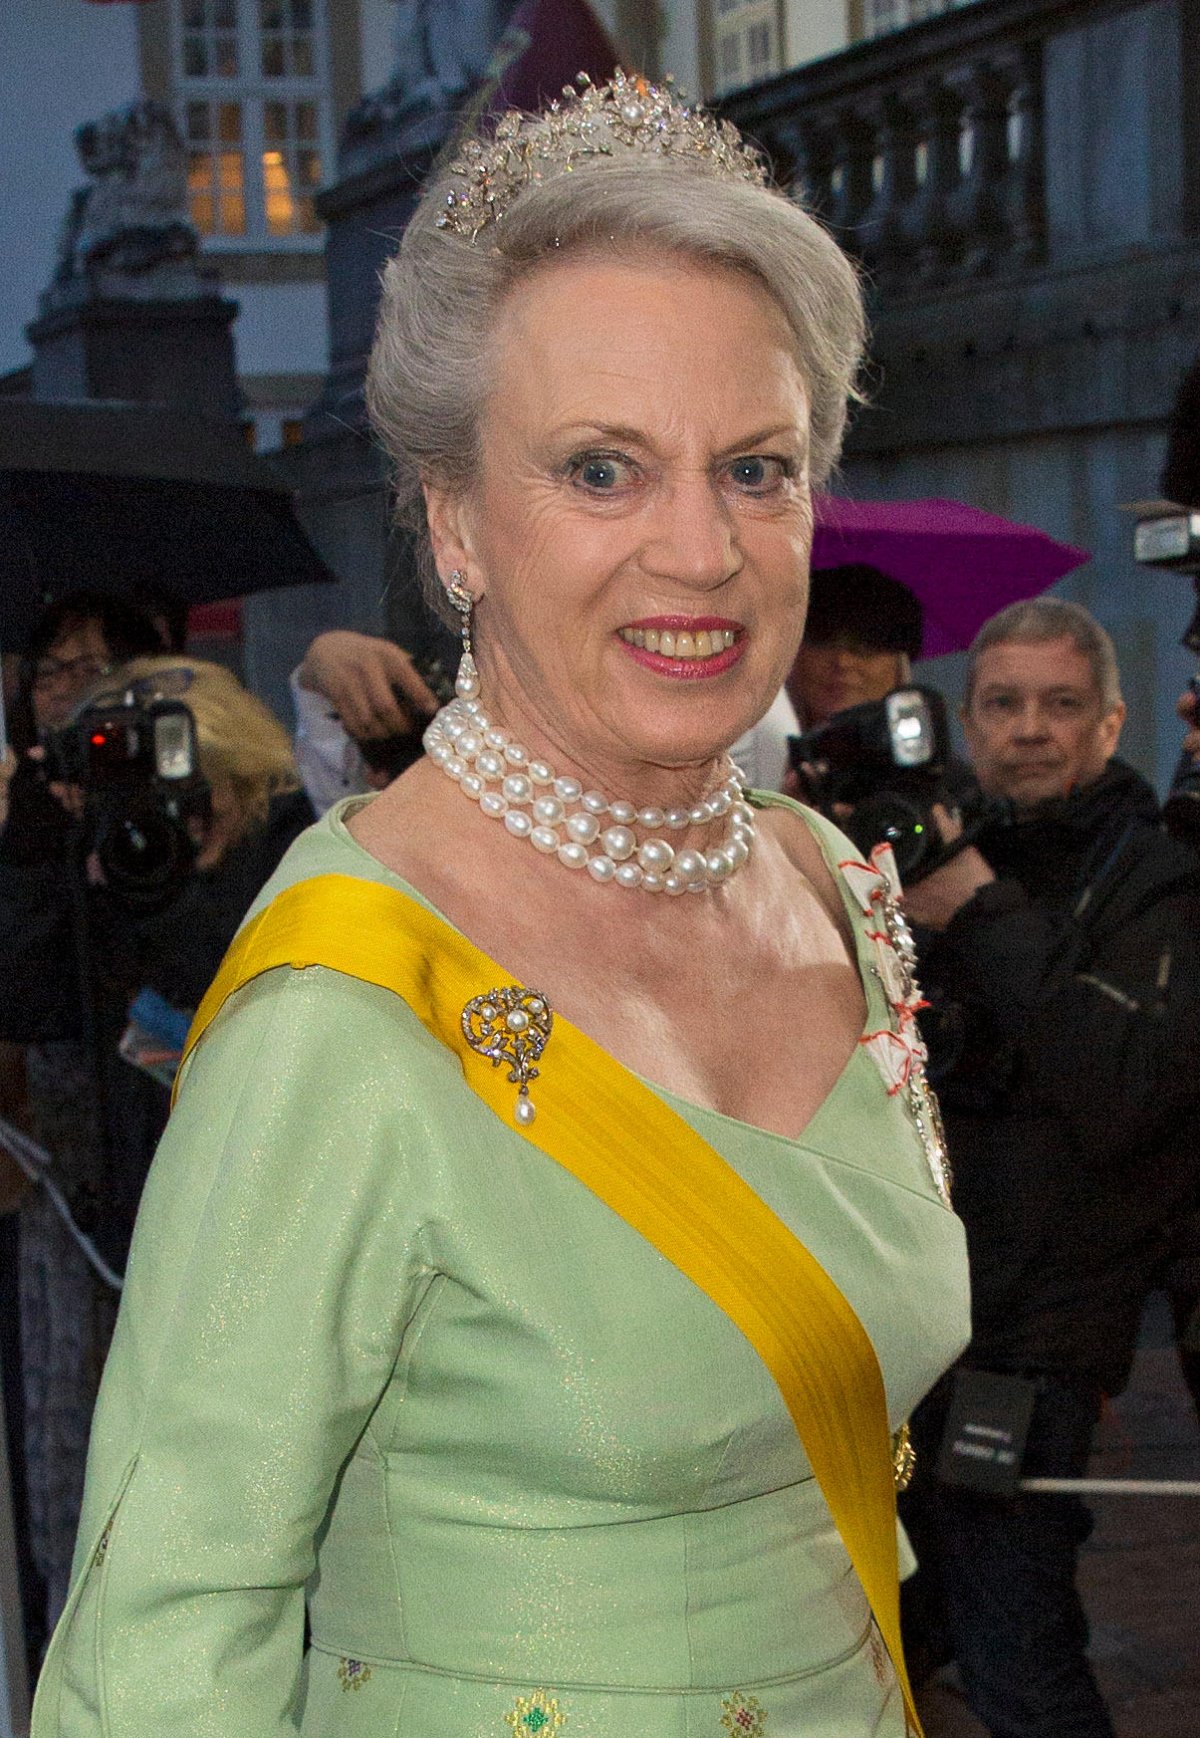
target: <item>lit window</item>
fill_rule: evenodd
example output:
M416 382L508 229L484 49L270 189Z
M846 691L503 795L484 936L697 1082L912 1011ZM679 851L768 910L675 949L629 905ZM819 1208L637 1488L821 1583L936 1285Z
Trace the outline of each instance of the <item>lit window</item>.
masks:
M322 0L173 0L176 91L187 153L191 218L202 235L214 239L303 242L321 230L313 202L328 157L329 111Z

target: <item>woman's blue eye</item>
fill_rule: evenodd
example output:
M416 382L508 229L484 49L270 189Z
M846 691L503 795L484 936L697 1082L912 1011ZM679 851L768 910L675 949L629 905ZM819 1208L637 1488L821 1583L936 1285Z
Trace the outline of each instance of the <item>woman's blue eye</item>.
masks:
M564 467L567 479L588 491L596 493L612 493L634 480L635 468L631 460L618 453L595 452L574 455Z
M730 467L730 474L737 487L753 493L764 493L778 486L787 474L787 468L781 459L763 456L752 455L736 459Z

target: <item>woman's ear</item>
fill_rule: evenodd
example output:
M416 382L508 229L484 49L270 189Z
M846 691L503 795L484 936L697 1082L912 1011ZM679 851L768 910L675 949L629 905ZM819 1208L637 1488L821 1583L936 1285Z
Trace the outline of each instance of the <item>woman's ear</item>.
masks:
M425 480L422 484L431 543L438 572L444 577L458 571L466 576L465 583L474 597L478 598L484 590L483 574L475 551L466 502L461 492L453 490L444 485Z

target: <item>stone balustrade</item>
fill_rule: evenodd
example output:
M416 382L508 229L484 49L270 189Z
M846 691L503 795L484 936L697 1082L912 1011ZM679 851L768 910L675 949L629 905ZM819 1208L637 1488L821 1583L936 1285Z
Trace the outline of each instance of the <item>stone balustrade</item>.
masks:
M1054 249L1053 227L1047 224L1046 104L1066 100L1047 73L1072 67L1070 52L1056 54L1056 46L1103 12L1113 20L1157 33L1186 27L1196 9L1191 0L1109 0L1100 8L1094 0L985 0L802 68L725 99L721 110L768 151L778 170L862 260L882 292L913 291L1036 266Z

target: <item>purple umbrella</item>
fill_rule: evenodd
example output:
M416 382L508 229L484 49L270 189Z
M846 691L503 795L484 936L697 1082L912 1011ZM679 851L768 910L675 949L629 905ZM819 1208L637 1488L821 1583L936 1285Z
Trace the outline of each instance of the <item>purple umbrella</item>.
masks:
M1090 559L1089 552L1056 541L1038 529L993 515L958 502L936 499L885 502L853 500L821 494L815 500L816 524L812 561L814 569L857 563L872 565L907 587L919 600L924 611L923 657L966 649L983 623L1008 604L1037 595L1064 575Z

